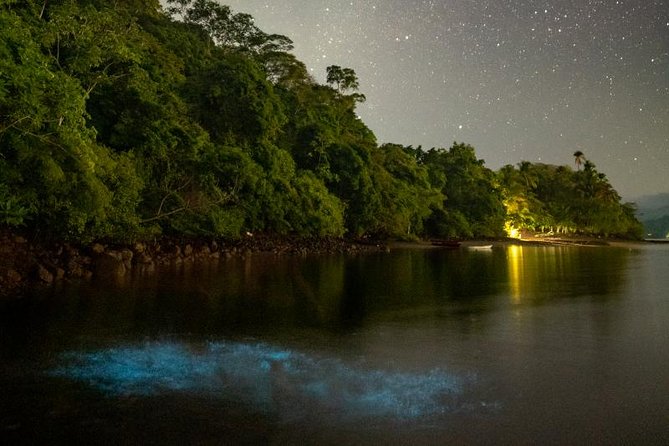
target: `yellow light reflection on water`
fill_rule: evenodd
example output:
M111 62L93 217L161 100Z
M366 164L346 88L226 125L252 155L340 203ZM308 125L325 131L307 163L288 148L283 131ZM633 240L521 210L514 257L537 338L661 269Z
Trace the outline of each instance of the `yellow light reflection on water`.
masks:
M512 301L515 303L520 303L522 292L522 285L524 274L524 270L523 247L516 245L510 245L507 250L507 254L509 278L510 290Z

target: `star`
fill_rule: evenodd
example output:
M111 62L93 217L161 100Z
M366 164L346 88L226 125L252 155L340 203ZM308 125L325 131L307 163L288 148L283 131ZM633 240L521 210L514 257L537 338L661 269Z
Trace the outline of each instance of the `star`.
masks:
M295 55L304 62L317 81L324 82L325 68L333 64L353 68L360 79L360 89L368 99L356 110L380 141L427 147L445 147L464 136L491 169L540 157L547 163L566 164L571 162L570 146L588 147L588 155L626 198L669 189L664 173L669 167L669 40L666 0L594 1L575 2L532 0L508 0L501 2L458 0L421 0L410 4L402 0L333 2L290 0L274 3L257 0L228 0L233 10L251 13L262 30L287 35L295 42ZM645 172L643 182L631 176L624 161L633 146L643 145L654 157L638 158L639 170ZM467 110L467 122L481 125L464 126L462 110Z

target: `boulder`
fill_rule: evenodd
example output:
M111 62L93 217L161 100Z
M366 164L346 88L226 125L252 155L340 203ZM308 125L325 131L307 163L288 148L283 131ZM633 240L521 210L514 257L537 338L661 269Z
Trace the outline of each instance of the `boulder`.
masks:
M134 258L135 263L141 265L148 265L153 263L153 258L149 255L148 254L143 252L144 253L140 253L136 256Z
M6 273L6 282L10 285L14 285L18 284L22 281L22 277L20 273L13 269L9 269Z
M132 267L132 261L134 254L131 250L126 248L121 250L120 253L126 270L130 270Z
M95 273L98 277L109 278L116 278L124 276L127 270L125 264L122 254L116 251L108 251L101 255L95 262Z
M67 262L66 269L67 276L73 278L80 278L84 276L84 268L76 259L72 259Z
M45 283L50 284L54 281L54 277L53 275L47 268L40 264L38 264L36 272L37 278L41 281Z

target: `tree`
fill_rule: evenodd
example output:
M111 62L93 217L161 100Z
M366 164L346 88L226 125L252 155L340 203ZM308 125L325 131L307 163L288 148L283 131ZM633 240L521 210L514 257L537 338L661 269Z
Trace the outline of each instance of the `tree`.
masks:
M326 67L327 75L327 83L335 86L336 90L342 93L349 90L355 91L359 88L359 84L357 76L354 70L350 68L342 68L336 65Z
M63 41L63 53L55 54L51 21L61 17L64 10L72 11L69 2L61 8L55 6L47 10L21 6L0 9L0 146L0 189L9 190L2 207L17 210L22 208L27 211L14 215L15 224L17 215L35 226L67 238L88 238L129 230L137 224L135 212L141 181L137 178L132 160L126 156L113 154L96 140L95 130L87 126L86 102L93 76L86 76L74 66L81 66L65 49L69 46ZM80 12L92 20L80 22L75 17L67 25L75 36L85 35L103 21L109 24L111 12L102 13L90 9ZM91 59L91 45L83 44L80 58L91 63L90 70L106 76Z
M429 230L436 236L497 236L503 233L505 214L502 193L498 186L495 174L484 166L484 161L477 159L474 148L470 145L455 143L450 149L431 149L422 155L421 162L428 167L434 187L441 183L441 192L445 197L442 210L434 213L428 221ZM443 221L449 221L451 225L444 225Z
M533 164L525 161L518 164L518 169L510 165L505 166L499 170L498 175L504 200L503 202L506 210L506 221L505 225L508 233L514 230L530 229L534 230L541 221L540 215L541 203L537 200L536 195L538 184L538 173Z
M377 227L376 232L387 236L412 237L423 235L424 223L434 210L441 208L444 198L441 191L430 184L427 166L417 164L417 152L411 146L405 147L395 144L385 144L372 152L375 165L373 172L375 188L380 191L381 203L376 223Z
M626 204L621 204L620 197L608 181L605 175L597 171L593 162L587 159L582 170L575 171L565 166L555 166L543 164L521 163L518 170L508 165L500 171L499 177L505 192L505 203L507 210L507 218L515 228L552 233L578 233L609 236L614 235L636 238L641 236L640 224L634 216L633 208ZM531 181L525 180L532 177Z
M580 170L581 164L582 166L585 161L585 156L583 152L579 150L579 151L574 152L573 156L575 157L575 165L577 168L577 170Z
M390 143L379 147L373 133L356 114L357 103L364 100L355 71L334 65L327 67L327 85L318 85L291 52L292 43L288 37L262 32L248 14L239 14L213 0L168 0L170 16L164 13L158 0L25 0L8 0L0 5L0 224L32 228L56 237L84 241L96 238L124 239L158 234L236 236L248 230L313 235L449 236L495 236L501 234L505 217L518 225L536 230L581 231L596 234L634 234L638 227L632 207L620 204L620 197L605 177L580 151L575 153L577 169L524 162L517 167L507 166L496 176L466 143L427 152Z
M293 44L291 40L285 36L276 34L268 34L259 29L255 24L252 15L241 13L233 13L229 6L219 4L212 0L166 0L169 5L168 11L174 18L183 20L187 23L197 25L204 29L218 46L227 49L248 53L255 56L272 52L286 52L292 50Z
M186 94L192 106L192 112L196 119L209 133L214 141L223 144L237 144L252 150L262 142L275 142L285 121L281 99L276 93L257 63L247 57L237 54L226 54L220 56L210 67L192 76L186 83Z

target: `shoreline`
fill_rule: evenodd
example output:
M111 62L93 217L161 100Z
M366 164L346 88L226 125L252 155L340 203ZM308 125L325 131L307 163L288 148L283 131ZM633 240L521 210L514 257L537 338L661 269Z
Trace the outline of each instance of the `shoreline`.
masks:
M80 245L66 242L45 242L29 241L26 235L5 230L0 232L0 301L20 298L23 292L41 286L50 286L67 281L87 281L99 279L118 280L135 273L144 274L160 274L165 267L189 264L213 263L260 253L279 256L308 255L354 254L376 252L388 252L395 249L450 249L516 245L543 246L633 247L655 242L651 241L631 241L585 237L539 237L520 239L501 238L496 239L463 240L456 246L436 246L429 241L384 241L323 237L308 238L288 236L249 235L236 240L223 240L219 239L164 237L151 241L128 243L106 243L98 242Z
M669 240L635 240L613 239L606 239L591 237L558 237L552 236L550 237L542 237L517 239L513 238L485 239L473 239L460 241L459 247L453 247L433 245L430 241L422 241L412 242L394 241L388 242L388 249L442 249L451 250L455 249L485 247L490 244L494 248L514 245L521 246L567 247L581 247L604 248L608 247L633 249L642 246L669 244Z
M96 242L89 244L78 244L67 242L31 242L27 236L8 231L0 232L0 301L20 298L23 292L39 286L51 286L64 282L98 280L120 280L134 273L145 274L162 273L161 269L172 266L214 263L256 254L267 254L276 256L350 254L388 251L388 246L384 242L360 241L329 237L317 237L309 238L286 236L249 235L236 240L176 237L163 237L155 240L130 243L110 243Z

